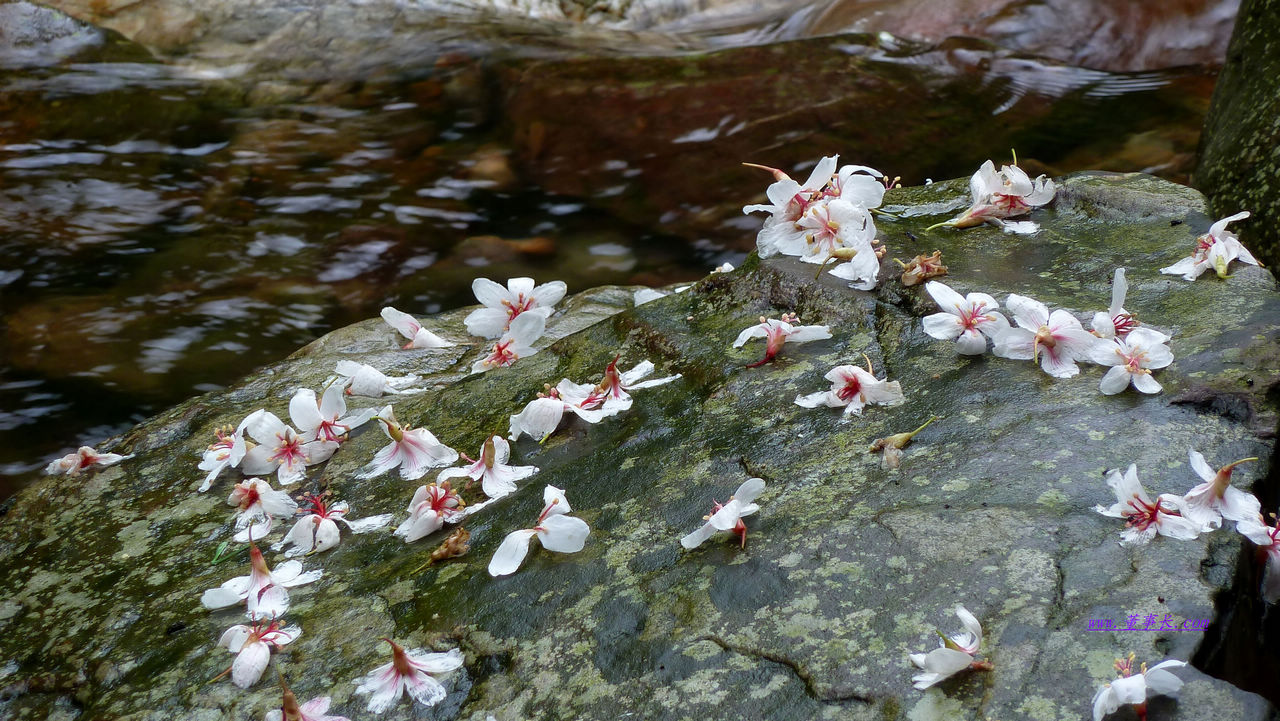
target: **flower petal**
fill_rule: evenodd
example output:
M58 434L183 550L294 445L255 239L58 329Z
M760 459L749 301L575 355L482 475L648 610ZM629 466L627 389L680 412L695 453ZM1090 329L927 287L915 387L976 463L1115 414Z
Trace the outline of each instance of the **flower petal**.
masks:
M488 566L488 571L491 576L500 576L512 574L519 568L527 554L530 540L537 532L531 529L525 529L513 532L507 535L496 551Z
M563 553L572 553L581 551L590 532L590 528L586 522L579 518L563 515L552 515L544 520L540 525L538 536L543 548L552 551Z

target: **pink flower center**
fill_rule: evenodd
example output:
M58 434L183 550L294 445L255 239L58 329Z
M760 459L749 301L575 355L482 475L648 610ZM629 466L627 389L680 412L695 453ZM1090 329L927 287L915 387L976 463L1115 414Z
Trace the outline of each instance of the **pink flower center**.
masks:
M507 324L504 330L509 329L511 321L515 319L520 314L532 308L536 302L532 297L526 298L524 294L520 292L514 302L505 299L500 303L506 307L508 315Z
M510 348L515 342L511 340L504 342L500 341L495 344L490 354L483 363L486 365L498 366L502 367L509 366L519 358L518 354L514 353Z
M1031 207L1025 200L1023 196L1015 194L995 193L992 200L993 205L1008 215L1016 215L1025 212Z
M1117 336L1125 336L1140 324L1131 314L1119 314L1112 317L1113 325Z
M289 438L290 434L277 434L277 438L279 442L275 452L269 460L278 462L281 465L291 465L304 460L304 455L301 449L302 443L301 438L296 436Z
M841 400L847 403L852 401L861 391L860 382L856 376L850 375L845 378L845 384L837 392L837 397Z
M317 429L317 437L323 440L340 443L344 441L349 430L349 426L337 422L336 420L332 421L324 420Z
M1127 520L1127 525L1140 531L1144 531L1153 525L1159 525L1159 514L1165 513L1160 507L1159 502L1153 503L1146 503L1135 494L1127 504L1132 510L1123 511L1122 515Z

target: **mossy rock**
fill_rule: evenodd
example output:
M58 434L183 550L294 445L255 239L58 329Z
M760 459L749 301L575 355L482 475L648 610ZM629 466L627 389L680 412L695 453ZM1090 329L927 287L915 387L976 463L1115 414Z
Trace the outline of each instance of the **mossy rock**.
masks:
M513 447L515 459L542 469L516 493L469 519L471 553L418 571L444 533L409 546L385 533L346 537L336 550L305 559L326 577L294 591L290 617L305 633L272 661L302 698L333 695L335 713L366 717L352 681L388 659L382 636L439 650L461 646L466 667L444 678L450 695L431 711L399 703L385 719L651 719L1076 719L1089 715L1090 699L1118 656L1186 659L1218 642L1215 597L1252 593L1235 577L1243 543L1232 530L1127 550L1116 543L1123 525L1092 510L1113 501L1102 471L1136 462L1148 491L1182 493L1197 482L1186 463L1190 446L1216 464L1253 454L1267 459L1238 475L1241 486L1265 475L1273 453L1280 303L1271 273L1252 266L1192 283L1161 274L1211 222L1197 192L1145 176L1088 174L1065 178L1055 207L1034 213L1044 230L1028 238L993 229L923 231L967 204L964 180L890 191L880 236L897 258L941 248L956 290L1025 294L1083 314L1107 307L1112 269L1128 267L1130 310L1173 334L1174 364L1158 374L1164 394L1101 396L1095 365L1074 379L1052 380L1029 362L955 356L952 345L923 335L919 317L937 310L923 291L885 277L875 293L856 292L792 259L757 260L635 309L625 288L594 290L571 299L553 324L548 348L508 369L466 375L481 347L465 340L460 310L429 321L459 347L401 352L392 331L374 319L335 332L232 388L195 399L136 427L115 446L138 457L87 478L49 478L21 493L0 530L0 646L1 714L14 719L256 719L280 701L270 677L247 692L214 678L232 658L215 643L239 612L203 610L199 593L245 571L243 556L213 565L214 551L230 536L229 473L201 496L196 460L215 429L263 406L283 417L296 386L318 387L338 359L360 359L391 373L423 373L433 389L391 399L398 415L469 455L547 382L588 379L621 351L623 368L647 358L680 381L638 392L632 410L594 426L571 421L542 445L524 438ZM583 552L564 556L536 548L514 576L491 579L485 565L506 534L533 522L546 484L560 486L593 530ZM325 465L313 468L301 490L331 489L360 515L402 511L417 484L389 475L358 481L354 474L387 440L367 425ZM841 422L838 411L796 407L794 396L822 389L828 368L864 357L903 385L908 402ZM962 674L926 692L913 690L907 654L936 647L932 628L957 631L956 604L974 611L988 632L981 652L995 670ZM1189 668L1182 700L1152 703L1152 718L1269 719L1272 707L1259 697ZM686 552L677 541L750 475L768 481L744 549L725 536ZM749 370L762 344L730 349L736 334L759 317L792 312L833 329L832 340L786 347L775 362ZM1168 614L1174 619L1215 619L1209 631L1088 631L1089 620ZM917 437L897 470L885 470L866 449L874 438L911 429L933 414L942 417Z

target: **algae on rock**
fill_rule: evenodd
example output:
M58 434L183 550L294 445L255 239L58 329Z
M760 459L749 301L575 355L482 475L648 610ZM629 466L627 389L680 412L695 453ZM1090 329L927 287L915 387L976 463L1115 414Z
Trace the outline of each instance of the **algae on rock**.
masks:
M1161 396L1101 396L1096 366L1067 381L1048 378L1029 362L955 356L952 344L924 336L918 318L937 310L923 290L883 280L877 292L861 293L792 259L750 260L735 272L709 276L689 290L629 310L629 292L608 288L575 296L553 320L551 346L507 369L465 375L480 346L402 352L388 327L371 320L335 332L227 391L196 398L135 428L121 443L139 457L86 479L49 479L20 494L1 531L0 676L9 687L0 711L17 720L64 713L86 719L249 718L278 704L278 690L266 681L246 692L210 680L230 662L215 640L238 613L200 608L199 593L239 573L244 556L211 565L216 547L230 536L227 474L202 496L195 461L215 428L262 406L282 414L295 387L317 387L339 358L360 359L388 373L423 373L432 390L391 399L401 420L425 426L453 448L474 449L549 382L590 379L620 350L624 366L647 358L682 379L638 394L631 410L594 426L572 421L542 444L525 439L513 444L513 459L542 469L516 493L467 520L472 552L416 573L444 533L409 546L385 533L356 536L307 562L325 570L325 579L295 593L289 616L305 633L274 660L300 698L331 694L336 714L363 715L352 681L386 659L379 637L442 649L460 644L467 665L444 679L450 695L425 717L478 719L695 718L1080 718L1117 656L1190 658L1207 635L1199 631L1090 631L1087 621L1151 615L1182 620L1214 617L1214 595L1228 591L1241 541L1232 531L1129 549L1117 545L1121 524L1092 510L1113 500L1102 471L1136 462L1148 491L1182 493L1197 481L1185 463L1188 446L1217 463L1252 454L1267 458L1248 479L1267 472L1275 421L1280 299L1269 271L1242 267L1226 279L1189 283L1159 275L1211 221L1197 192L1144 176L1087 174L1062 179L1055 208L1036 212L1041 234L1018 238L989 227L926 234L921 229L967 204L962 180L889 192L880 237L899 258L941 248L956 290L1025 294L1080 314L1107 307L1112 269L1128 267L1130 310L1171 333L1176 362L1160 372ZM564 488L593 531L582 553L533 553L515 575L492 579L484 567L507 532L528 524L548 483ZM386 440L367 424L327 464L312 469L303 489L332 488L358 515L402 511L415 485L390 474L363 481L353 475ZM838 411L796 407L794 396L822 386L826 370L866 355L902 385L908 402L841 423ZM988 632L982 651L995 670L961 675L926 692L913 690L907 654L929 649L958 602L976 614ZM686 553L677 542L749 475L768 481L745 548L716 540ZM784 311L833 328L834 339L792 347L763 368L746 369L760 349L728 347L741 328ZM1270 717L1266 701L1188 668L1184 700L1160 707L1171 718L1199 718L1207 706L1240 720ZM897 470L886 470L865 450L870 440L917 426L928 416L941 417L917 437ZM432 327L460 337L462 310L433 319ZM1221 414L1208 397L1235 397L1251 414ZM423 712L401 702L385 718L419 718Z

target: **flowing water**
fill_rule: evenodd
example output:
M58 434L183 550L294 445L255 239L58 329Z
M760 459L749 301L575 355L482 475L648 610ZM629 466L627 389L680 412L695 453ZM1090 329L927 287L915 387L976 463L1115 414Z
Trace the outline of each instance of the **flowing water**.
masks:
M1081 168L1145 170L1185 181L1212 85L1213 72L1198 68L1119 74L1063 65L965 40L917 45L882 35L854 35L702 53L675 39L659 53L609 45L565 47L554 31L451 25L448 40L377 70L368 61L339 80L203 70L156 58L118 35L77 27L76 31L0 49L0 499L27 482L55 455L115 435L146 416L192 395L219 388L334 328L373 316L387 303L420 315L468 304L474 277L563 279L572 291L609 283L659 285L699 277L721 261L739 262L751 247L760 220L741 216L740 205L760 199L768 177L737 165L745 159L801 171L824 153L876 165L910 183L970 173L985 157L1004 158L1012 142L1033 171L1060 172ZM39 10L16 2L0 6L0 26L24 22Z

